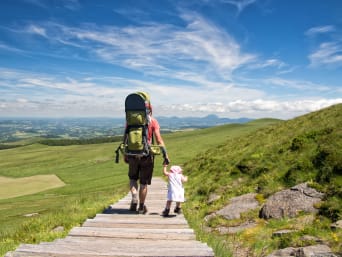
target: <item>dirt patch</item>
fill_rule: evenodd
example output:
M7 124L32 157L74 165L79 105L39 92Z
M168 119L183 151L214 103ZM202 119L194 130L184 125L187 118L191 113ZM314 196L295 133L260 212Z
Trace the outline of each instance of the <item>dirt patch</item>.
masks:
M44 191L49 189L61 187L65 185L63 181L61 181L55 174L49 175L39 175L21 178L12 178L4 177L0 176L0 199L6 199L26 195L32 194Z

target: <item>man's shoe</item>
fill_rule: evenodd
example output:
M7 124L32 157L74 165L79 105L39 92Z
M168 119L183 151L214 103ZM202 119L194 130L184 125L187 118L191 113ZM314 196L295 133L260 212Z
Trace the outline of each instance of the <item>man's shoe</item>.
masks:
M182 211L180 207L176 207L174 210L175 213L180 214L182 213Z
M131 201L130 207L129 210L132 211L136 212L137 208L137 202Z
M138 210L139 214L146 214L147 212L148 211L146 206L144 204L141 208L141 205Z

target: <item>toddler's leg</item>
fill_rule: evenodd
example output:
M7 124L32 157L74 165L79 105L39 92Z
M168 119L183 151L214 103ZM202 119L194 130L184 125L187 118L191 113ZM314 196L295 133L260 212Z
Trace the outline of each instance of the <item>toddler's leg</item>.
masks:
M180 202L176 202L176 206L174 210L175 213L180 214L182 213L181 208L181 203Z
M166 206L162 214L164 217L168 216L169 214L170 209L172 201L168 200L166 203Z

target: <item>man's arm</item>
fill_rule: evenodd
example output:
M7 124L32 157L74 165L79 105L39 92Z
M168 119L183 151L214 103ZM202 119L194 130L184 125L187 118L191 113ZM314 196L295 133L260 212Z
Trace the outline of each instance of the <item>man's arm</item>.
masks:
M160 133L160 129L159 124L156 119L154 119L154 123L153 132L155 136L155 138L157 142L157 144L161 146L161 148L163 155L164 160L163 164L166 165L170 163L169 159L164 142Z

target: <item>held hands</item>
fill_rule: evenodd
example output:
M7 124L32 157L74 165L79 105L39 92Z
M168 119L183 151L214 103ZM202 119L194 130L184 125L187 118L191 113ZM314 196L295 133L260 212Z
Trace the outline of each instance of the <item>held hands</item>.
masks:
M166 166L170 163L170 161L168 157L169 156L164 156L164 158L163 165Z

